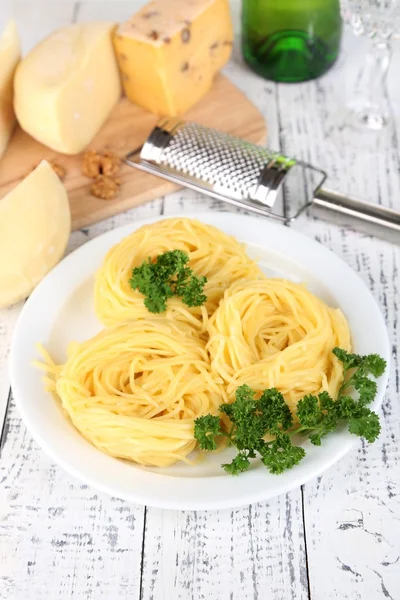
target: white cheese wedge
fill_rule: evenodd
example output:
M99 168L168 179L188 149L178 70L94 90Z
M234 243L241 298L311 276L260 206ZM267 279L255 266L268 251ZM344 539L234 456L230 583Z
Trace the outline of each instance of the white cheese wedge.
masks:
M15 71L20 59L20 45L16 26L14 21L10 19L0 39L0 158L4 154L16 122L13 106L13 83Z
M34 171L30 174L14 189L0 201L0 307L8 306L27 297L36 285L63 256L69 238L71 227L70 209L66 189L47 161L42 161Z
M105 22L96 22L70 25L55 32L34 48L21 62L16 71L14 89L14 108L21 127L38 141L59 152L72 155L81 152L91 141L103 124L120 97L121 91L120 79L111 37L115 27L113 23Z

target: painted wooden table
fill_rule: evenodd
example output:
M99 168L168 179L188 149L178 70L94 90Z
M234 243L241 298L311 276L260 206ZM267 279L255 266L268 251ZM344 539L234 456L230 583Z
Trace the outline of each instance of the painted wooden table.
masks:
M19 418L9 387L7 362L13 328L22 305L0 311L0 600L75 600L128 598L134 600L263 600L400 599L400 488L399 327L400 247L306 216L295 227L334 250L366 282L381 307L388 326L393 347L393 361L390 384L381 409L383 432L374 446L360 443L340 462L316 480L274 500L233 511L189 513L158 510L136 506L105 495L75 481L38 449ZM398 142L400 123L400 84L398 74L400 53L397 47L389 79L391 109L396 113L395 124L378 143L357 139L342 127L336 110L351 87L365 53L365 42L346 35L341 60L329 74L318 81L296 86L274 85L255 76L243 64L237 44L226 73L264 113L269 129L269 145L325 168L330 174L332 187L400 210L400 158ZM10 13L16 17L26 51L52 29L76 21L126 18L134 9L135 1L81 2L0 1L0 28ZM184 190L71 235L70 251L103 232L143 217L194 212L206 209L229 211L227 207ZM232 4L237 19L240 6Z

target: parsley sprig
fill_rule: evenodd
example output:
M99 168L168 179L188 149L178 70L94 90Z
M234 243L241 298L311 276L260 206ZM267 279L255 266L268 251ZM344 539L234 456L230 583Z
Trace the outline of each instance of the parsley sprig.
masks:
M144 303L148 310L153 313L161 313L166 311L168 299L174 296L179 296L188 307L200 306L206 302L207 296L202 292L207 281L206 277L197 277L188 265L189 257L183 250L171 250L158 255L155 260L148 258L139 266L134 268L129 283L133 290L137 290L145 296Z
M334 348L333 353L343 363L344 379L335 401L326 391L317 396L307 395L298 402L296 413L298 423L294 428L292 414L281 393L274 388L266 389L257 401L254 391L247 385L240 386L236 391L236 397L233 403L220 405L220 411L229 418L230 426L228 432L222 427L220 417L211 415L203 416L195 420L194 435L201 449L211 451L217 449L217 438L224 435L238 451L232 462L221 465L228 474L237 475L249 469L251 459L260 456L262 462L271 473L279 474L299 463L305 456L305 449L292 443L292 437L296 434L303 434L315 445L319 446L326 435L336 429L342 423L347 423L350 433L363 437L369 442L375 441L380 432L379 416L367 407L375 398L377 391L377 383L368 376L372 375L376 378L382 375L386 367L386 361L377 355L362 356L349 353L339 348ZM358 400L354 399L349 393L353 388L358 394ZM274 438L269 441L264 440L268 436Z

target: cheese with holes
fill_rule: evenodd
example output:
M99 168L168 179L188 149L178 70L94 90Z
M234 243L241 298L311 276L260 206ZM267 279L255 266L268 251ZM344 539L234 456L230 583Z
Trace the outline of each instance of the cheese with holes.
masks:
M15 111L21 127L34 138L56 151L67 154L76 154L82 151L91 141L105 121L120 97L121 90L119 74L111 38L114 24L107 22L97 22L70 25L55 32L39 44L22 60L17 69L15 77Z
M0 307L8 306L27 297L36 285L59 260L63 256L71 230L71 218L67 194L63 185L48 162L42 161L20 184L0 201Z
M4 153L15 125L16 121L13 106L13 82L15 70L20 59L20 45L15 23L12 19L8 23L0 39L0 158Z
M184 113L194 105L210 90L215 76L230 58L232 48L233 34L228 0L154 0L145 6L128 21L118 27L114 36L114 43L123 86L128 99L155 114L173 116Z

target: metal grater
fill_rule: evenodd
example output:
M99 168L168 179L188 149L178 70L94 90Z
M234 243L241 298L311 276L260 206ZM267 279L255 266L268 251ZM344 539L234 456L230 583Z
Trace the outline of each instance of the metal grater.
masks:
M269 217L286 224L292 222L309 207L329 215L342 224L355 226L371 234L400 244L400 213L386 208L349 197L322 187L328 176L325 172L304 162L280 154L219 131L191 122L186 122L171 118L164 118L159 121L142 147L129 153L124 159L127 164L260 215ZM291 203L294 194L297 208L292 215L277 209ZM286 198L285 204L280 197L284 193Z

